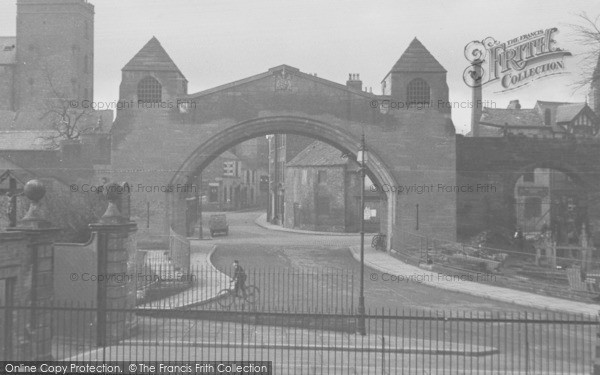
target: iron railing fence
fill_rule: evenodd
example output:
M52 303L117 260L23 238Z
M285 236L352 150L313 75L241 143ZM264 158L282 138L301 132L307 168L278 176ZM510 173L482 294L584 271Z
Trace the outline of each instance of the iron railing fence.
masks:
M235 297L232 292L225 292L234 288L232 277L235 273L231 268L220 270L212 266L191 266L188 274L174 271L166 265L158 267L146 267L139 270L136 276L138 287L154 280L153 288L144 293L138 293L137 305L142 308L160 308L183 309L197 308L235 311L244 308L256 311L340 313L353 314L355 308L354 303L358 285L353 270L327 268L317 269L268 268L262 269L246 269L245 290L238 293L240 297Z
M191 245L189 240L185 237L179 234L171 228L170 230L169 243L169 250L168 257L173 263L175 267L182 272L186 273L189 272L191 252Z
M103 340L99 340L96 324L98 311L92 306L66 304L61 306L22 307L0 306L0 316L14 316L3 325L4 346L1 360L28 360L43 345L50 345L53 359L65 361L127 361L132 362L201 361L272 361L274 374L584 374L591 374L598 321L597 317L568 315L559 313L501 312L473 312L409 310L371 310L365 315L367 336L355 334L356 314L261 313L244 311L226 312L158 309L108 310L114 321L125 321L134 314L134 324L120 331L121 337L111 338L115 331L106 332ZM289 325L290 319L308 321L307 325ZM37 329L44 324L50 324L51 329Z

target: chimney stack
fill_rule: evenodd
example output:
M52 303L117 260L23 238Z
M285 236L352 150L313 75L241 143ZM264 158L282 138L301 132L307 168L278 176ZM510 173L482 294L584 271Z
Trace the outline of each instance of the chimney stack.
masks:
M519 100L511 100L507 108L508 109L521 109L521 104L520 106Z
M472 101L471 128L471 133L472 137L479 137L479 123L481 119L482 113L482 84L475 82L472 89ZM483 73L481 67L481 63L477 64L473 64L473 72L476 77L481 77Z
M362 91L362 82L360 79L359 74L353 74L351 73L347 82L347 87L360 91Z

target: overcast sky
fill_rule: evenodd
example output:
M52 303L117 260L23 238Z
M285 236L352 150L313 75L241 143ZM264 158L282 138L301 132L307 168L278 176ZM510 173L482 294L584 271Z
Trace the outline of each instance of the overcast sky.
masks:
M568 25L580 22L576 15L584 11L591 15L600 15L600 0L505 0L501 1L433 0L409 1L388 0L368 1L344 0L304 0L300 1L270 0L92 0L96 10L95 47L95 101L117 101L122 68L152 36L156 36L190 82L188 91L192 93L260 73L280 64L287 64L339 83L345 83L349 73L359 73L364 86L372 87L374 93L380 94L380 82L412 40L416 36L446 69L451 101L463 102L470 100L470 91L461 78L467 62L464 56L464 46L469 42L491 36L500 41L505 41L536 30L558 26L557 45L572 52L575 56L566 60L567 68L572 74L543 79L509 93L495 94L499 86L485 86L484 99L492 100L501 109L512 99L520 99L524 108L533 107L535 100L584 101L586 90L575 92L572 83L578 79L578 59L586 47L574 43L572 30ZM16 4L14 0L2 0L0 7L0 35L15 35ZM453 110L453 119L458 131L464 133L469 130L470 109Z

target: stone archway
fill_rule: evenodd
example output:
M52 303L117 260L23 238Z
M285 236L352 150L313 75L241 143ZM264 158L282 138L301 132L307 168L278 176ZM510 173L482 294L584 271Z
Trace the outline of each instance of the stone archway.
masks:
M513 227L519 227L525 232L535 232L540 230L541 223L527 223L525 211L526 209L524 201L528 199L536 199L541 213L545 213L542 217L546 216L545 223L555 236L558 228L552 224L556 218L558 206L558 201L563 200L568 196L581 204L578 210L583 208L578 215L589 229L589 212L591 208L587 203L590 193L594 188L594 184L585 173L578 172L574 166L561 161L544 160L537 162L532 162L511 172L505 180L504 199L508 208L508 222L514 221ZM530 173L532 178L528 184L522 177ZM568 180L561 179L560 175L568 176ZM553 237L556 241L561 242L559 237ZM523 188L523 192L517 192ZM538 170L547 170L545 172Z
M229 127L202 142L183 163L171 179L169 185L185 184L191 173L205 168L224 151L243 141L268 134L295 134L310 137L327 143L356 159L360 146L360 140L344 129L324 122L304 117L290 116L271 116L244 121ZM374 149L369 149L369 158L366 166L369 177L376 183L381 185L396 186L397 184L390 170L383 162ZM181 230L184 218L185 196L181 194L167 194L167 218L171 226L177 230ZM396 195L392 193L387 193L386 213L382 225L386 234L393 233L396 214ZM388 241L388 250L392 242Z

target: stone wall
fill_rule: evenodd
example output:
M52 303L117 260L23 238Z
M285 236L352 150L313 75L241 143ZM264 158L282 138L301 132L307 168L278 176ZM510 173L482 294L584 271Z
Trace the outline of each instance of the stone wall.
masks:
M84 244L62 243L55 244L54 270L54 289L55 301L58 303L69 303L74 302L91 306L97 301L97 283L96 279L97 267L97 237L94 232L89 242Z
M468 138L457 135L457 160L456 165L458 186L471 186L474 192L462 192L457 194L458 209L457 216L459 232L464 235L474 234L492 226L514 230L516 223L514 188L519 177L535 168L547 168L563 172L584 188L588 195L588 217L593 238L600 240L600 168L597 157L600 153L600 143L594 141L533 138L522 136ZM477 192L477 186L494 186L494 190Z
M14 88L14 74L15 70L14 66L10 65L0 65L0 110L14 111L14 103L15 99Z
M287 167L286 183L284 226L290 228L296 228L306 230L344 232L346 228L345 218L346 200L345 168L341 166L321 166L317 167ZM318 183L318 175L320 171L326 173L326 180ZM329 209L324 211L324 205L328 205Z
M44 101L52 94L49 79L64 98L93 99L94 23L94 6L83 0L51 0L43 2L31 0L18 0L17 5L17 59L19 63L15 83L17 95L17 105L19 109L44 105Z

